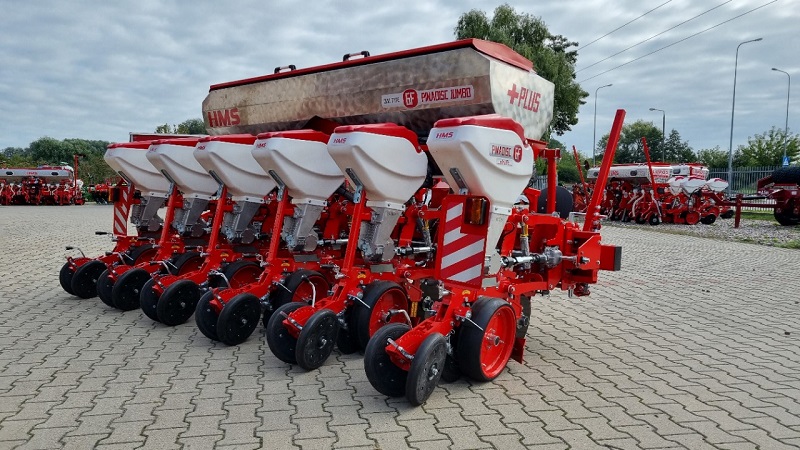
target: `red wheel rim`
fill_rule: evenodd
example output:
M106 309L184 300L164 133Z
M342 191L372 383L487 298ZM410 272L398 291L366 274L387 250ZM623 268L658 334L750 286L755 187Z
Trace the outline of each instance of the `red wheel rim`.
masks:
M229 281L229 287L233 289L237 289L246 285L253 283L258 280L262 270L257 264L253 266L247 266L237 270Z
M401 314L392 315L389 321L385 320L390 310L407 310L407 299L405 294L401 289L393 288L383 293L378 299L372 309L369 321L369 335L370 337L382 327L389 323L407 323L405 316Z
M324 277L317 275L311 275L300 283L295 290L292 299L293 302L301 301L307 303L311 303L312 299L319 300L327 296L328 284Z
M481 343L480 356L480 361L482 370L486 377L492 379L496 377L505 367L509 359L513 348L516 323L514 312L510 306L504 305L496 310L489 321L485 329Z
M698 212L694 211L689 211L691 212L688 212L685 219L687 224L692 225L694 225L698 223L700 219L700 215Z
M195 258L193 258L182 265L179 270L177 275L180 276L199 270L203 266L204 258L198 256Z

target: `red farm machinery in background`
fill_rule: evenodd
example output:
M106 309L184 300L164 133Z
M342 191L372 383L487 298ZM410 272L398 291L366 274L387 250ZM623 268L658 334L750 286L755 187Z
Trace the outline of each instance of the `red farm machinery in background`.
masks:
M62 165L57 166L47 165L31 168L0 168L0 205L81 205L85 203L82 193L83 182L78 177L78 167L80 154L74 154L74 166Z
M633 164L615 164L610 167L608 181L602 186L603 200L601 204L601 212L611 220L627 222L632 221L641 224L657 225L661 222L694 225L699 223L712 224L719 218L729 218L734 215L725 194L729 183L719 178L708 179L709 169L698 163L673 164L651 161L649 149L646 140L641 138L647 163ZM598 186L597 177L602 167L590 168L587 173L587 180L573 186L573 196L576 206L576 210L580 211L580 205L585 205L586 193L596 191ZM578 172L583 176L579 163Z

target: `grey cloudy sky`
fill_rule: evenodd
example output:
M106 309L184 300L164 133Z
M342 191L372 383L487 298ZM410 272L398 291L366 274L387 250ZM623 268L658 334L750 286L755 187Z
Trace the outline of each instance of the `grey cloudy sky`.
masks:
M435 0L395 2L315 0L258 0L173 2L159 0L83 1L0 1L0 148L25 146L41 136L126 141L130 131L152 132L160 123L176 124L201 115L201 104L211 84L270 73L274 67L294 64L299 68L335 62L345 53L368 50L374 55L454 40L453 29L461 13L475 8L491 13L502 0ZM597 137L609 131L615 108L627 109L627 123L641 118L661 126L661 113L647 110L651 107L665 110L667 131L675 127L695 150L717 146L728 150L735 53L739 42L760 37L764 41L743 45L739 53L734 146L745 143L748 136L785 125L787 76L770 70L774 66L792 74L795 82L789 113L789 129L797 131L800 109L800 0L768 0L520 0L512 3L516 10L542 17L550 29L584 45L652 9L660 8L579 51L578 79L590 96L580 110L579 124L558 140L591 155L596 87L614 83L598 93ZM607 73L589 78L766 4L763 8ZM588 66L719 5L715 10L592 67Z

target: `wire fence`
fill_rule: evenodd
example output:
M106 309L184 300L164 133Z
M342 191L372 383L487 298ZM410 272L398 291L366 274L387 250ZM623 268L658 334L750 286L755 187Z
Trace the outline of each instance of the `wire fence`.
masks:
M757 193L757 183L761 179L771 175L775 169L781 166L767 166L763 167L753 167L733 168L731 177L726 169L710 169L709 178L720 178L724 179L730 183L731 200L734 200L736 195L740 193L746 197ZM774 205L775 201L771 199L753 199L746 202L751 203L755 203L769 205ZM770 213L770 209L753 207L742 207L742 211L748 211Z

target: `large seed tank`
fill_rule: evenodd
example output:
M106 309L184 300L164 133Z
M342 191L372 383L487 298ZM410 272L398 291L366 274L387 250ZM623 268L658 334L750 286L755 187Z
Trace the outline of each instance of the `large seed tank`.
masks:
M376 123L395 123L410 129L421 138L426 137L436 121L444 118L461 117L495 113L514 119L522 125L526 138L540 139L552 120L554 85L537 75L531 62L502 44L474 39L468 39L450 43L379 55L214 85L203 103L205 125L211 134L256 133L311 128L330 133L337 125L354 125Z

